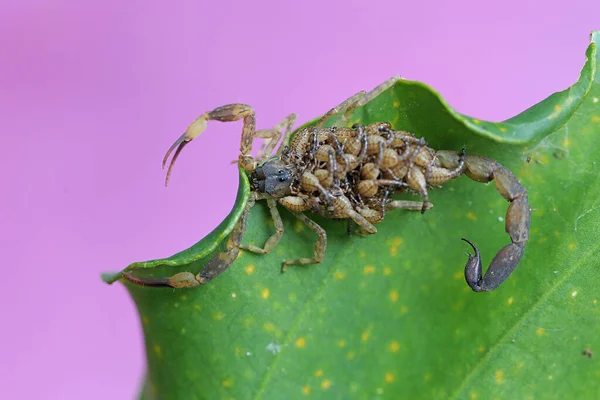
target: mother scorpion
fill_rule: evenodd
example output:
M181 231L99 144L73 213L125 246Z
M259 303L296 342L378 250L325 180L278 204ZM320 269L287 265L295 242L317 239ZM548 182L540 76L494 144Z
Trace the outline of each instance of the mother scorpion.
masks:
M255 111L246 104L232 104L219 107L198 117L169 149L163 160L163 169L171 153L175 151L167 172L166 181L167 186L174 163L182 149L205 130L209 120L227 122L243 120L239 165L250 174L251 193L245 208L226 244L226 250L213 257L197 275L185 271L164 279L136 278L124 272L124 277L134 283L153 286L190 287L205 283L220 274L234 262L242 249L261 254L268 254L275 248L283 234L284 227L276 204L286 208L318 236L312 258L302 258L282 261L282 272L288 265L317 264L324 259L327 243L326 231L302 212L309 211L330 218L347 220L358 225L363 236L378 232L374 224L383 220L386 211L404 209L424 212L433 206L428 200L428 184L437 186L465 174L476 182L486 183L493 180L496 188L506 201L510 202L505 220L505 230L512 241L498 252L483 276L480 251L475 244L463 238L474 250L474 254L469 253L464 274L467 283L474 292L493 291L508 278L520 261L529 236L530 210L526 190L513 173L493 159L450 150L436 151L429 147L425 141L408 132L393 130L388 122L376 122L367 126L356 124L351 127L345 127L352 112L365 104L390 87L401 78L397 76L385 82L369 92L361 91L330 110L319 119L315 125L300 130L291 138L292 128L297 115L291 114L273 129L255 130ZM276 231L266 241L263 247L242 243L249 211L257 200L266 200ZM419 193L423 198L422 202L389 199L391 194L408 190ZM251 154L253 141L256 137L266 139L256 159ZM338 116L335 126L327 128L322 126L332 116ZM283 140L276 153L272 154L284 130Z

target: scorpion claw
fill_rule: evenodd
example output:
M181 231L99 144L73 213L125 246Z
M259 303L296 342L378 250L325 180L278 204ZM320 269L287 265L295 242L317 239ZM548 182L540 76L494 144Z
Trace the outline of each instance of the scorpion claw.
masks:
M475 292L490 291L494 290L507 279L517 266L524 252L524 244L516 243L511 243L502 248L495 256L486 272L485 276L482 276L482 267L480 253L478 249L473 243L466 239L462 238L462 240L468 243L475 251L474 255L468 254L469 257L465 267L465 278L467 283Z
M163 169L164 169L167 159L169 155L176 146L177 148L170 163L168 168L165 182L165 186L167 186L174 165L177 158L181 151L190 141L185 138L185 135L184 135L174 143L169 150L165 156L163 160Z
M168 168L165 184L167 186L172 169L177 158L183 147L202 133L206 129L208 118L208 113L205 113L196 119L176 141L170 147L163 158L162 165L163 170L171 153L176 149Z

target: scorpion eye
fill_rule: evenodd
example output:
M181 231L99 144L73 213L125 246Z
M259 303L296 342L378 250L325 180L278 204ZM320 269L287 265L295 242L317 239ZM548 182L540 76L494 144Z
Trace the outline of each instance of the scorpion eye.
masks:
M283 177L279 177L279 181L281 182L285 182L286 180L287 179Z
M278 174L283 174L284 172L284 170L280 169L279 171L278 169Z

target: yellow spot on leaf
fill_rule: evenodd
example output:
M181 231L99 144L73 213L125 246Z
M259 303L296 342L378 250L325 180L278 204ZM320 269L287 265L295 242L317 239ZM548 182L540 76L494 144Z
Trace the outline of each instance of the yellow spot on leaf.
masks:
M386 383L392 383L394 381L395 377L393 373L388 372L387 374L386 372L385 379Z
M253 265L248 265L244 268L246 272L246 273L250 275L251 274L255 271L255 266Z
M158 358L162 358L162 350L160 346L155 344L154 346L153 344L153 349L155 353Z
M305 386L303 387L302 388L302 392L303 394L308 396L309 394L310 396L311 390L310 386Z
M574 250L576 248L576 244L572 242L570 244L569 242L568 249L570 250Z
M507 128L503 127L504 126L499 126L499 130L504 133L507 132Z
M545 332L546 331L542 328L538 328L536 331L536 334L540 336L542 336Z
M594 115L593 117L592 115L591 121L595 123L600 123L600 116L596 115Z
M402 245L403 243L403 239L400 237L396 237L391 240L391 245L396 247Z
M476 119L472 119L472 122L476 124L480 124L481 122L480 120Z
M471 392L470 395L470 399L473 400L477 400L479 396L478 393L474 392Z
M561 233L559 231L555 231L554 234L556 237L559 237Z
M518 363L517 368L518 369L522 368L525 364L524 363L523 361L522 361Z
M147 325L149 321L148 317L146 316L142 316L142 321L144 325Z
M344 279L346 275L343 271L336 271L334 275L334 279L339 280Z
M194 303L193 308L197 310L201 310L202 309L201 305L197 304L195 304Z
M183 301L186 301L188 297L186 295L182 295L180 299Z
M221 312L216 312L218 313L213 314L213 319L220 321L220 320L224 319L225 314Z
M391 275L392 273L392 271L390 267L385 267L384 270L384 275L387 276Z
M400 347L400 345L398 341L395 340L391 342L389 346L389 350L394 353L399 351Z
M477 350L479 351L477 352L483 353L485 350L485 346L481 345L482 346L479 346Z
M373 266L365 266L364 269L364 273L365 275L372 274L375 272L375 267Z
M267 299L269 297L270 293L269 289L265 288L266 289L263 289L261 293L261 297L264 299Z
M399 108L400 106L400 102L398 101L394 101L393 104L394 108Z
M555 104L554 110L552 114L548 116L549 119L553 119L557 117L559 115L561 108L561 107L558 103L556 106Z
M458 272L455 272L453 276L455 280L460 280L464 279L464 273L460 271L456 271Z
M305 338L301 337L300 337L296 340L295 345L296 343L296 347L301 348L305 347L306 343L306 342Z
M499 384L503 383L504 377L503 371L501 370L497 370L495 373L495 379L498 384Z
M387 241L390 247L390 255L394 256L397 255L398 251L398 247L402 245L404 240L400 237L396 237L392 239Z
M408 311L408 309L406 305L402 305L400 308L400 312L403 314L407 313Z
M566 137L563 141L563 147L567 148L568 147L570 146L570 140L567 138Z
M296 301L297 297L296 293L289 293L288 296L288 300L292 302Z
M430 375L432 374L429 373L425 374L423 379L424 379L425 382L429 382L430 381L432 376Z
M355 353L353 352L349 352L347 355L347 359L349 360L353 360L355 357Z
M362 258L366 257L366 253L364 252L360 252L359 256Z
M514 301L514 297L510 296L512 297L510 297L507 299L507 303L508 305L512 305Z
M233 382L232 380L228 378L229 379L225 379L222 383L223 386L227 388L231 387L233 386Z
M303 231L304 229L304 225L300 220L296 220L295 225L294 223L294 228L295 232L299 233Z
M322 380L321 387L326 390L330 388L331 386L331 381L328 379Z
M343 348L345 345L345 340L340 340L338 343L338 347Z
M473 221L477 221L477 218L475 214L471 211L469 211L466 215L467 218Z
M323 370L319 369L315 372L315 376L318 377L322 377L324 374Z
M274 324L270 322L268 322L263 325L265 326L263 326L266 331L271 332L275 331L276 328Z
M361 341L365 342L369 340L371 328L370 328L366 330L361 334Z

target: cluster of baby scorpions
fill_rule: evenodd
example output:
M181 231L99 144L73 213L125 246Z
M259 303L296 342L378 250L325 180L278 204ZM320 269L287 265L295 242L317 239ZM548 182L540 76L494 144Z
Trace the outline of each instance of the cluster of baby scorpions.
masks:
M168 151L163 160L163 169L171 153L176 150L167 172L166 185L174 164L183 147L203 132L209 120L225 122L243 120L239 165L250 174L251 194L246 206L226 244L226 250L213 257L197 275L185 271L164 279L146 279L124 274L127 279L137 284L157 286L190 287L205 283L220 274L233 263L242 249L266 255L275 248L285 231L277 206L285 207L317 235L313 256L282 261L282 270L291 265L320 263L324 258L327 245L326 231L307 216L306 211L330 218L347 220L358 225L361 234L366 235L377 233L375 225L383 220L387 211L402 209L424 212L433 206L429 201L428 187L437 186L465 174L473 180L486 183L493 180L496 188L510 205L506 215L506 230L512 241L498 252L483 276L479 249L471 242L463 238L473 249L475 254L469 254L465 269L466 282L475 292L492 291L505 281L519 263L529 236L530 210L526 190L513 173L491 158L449 150L435 151L422 139L411 133L393 129L388 122L377 122L366 126L357 124L347 128L348 120L355 109L362 106L394 84L401 77L394 77L367 93L362 90L322 116L315 125L302 129L291 137L296 115L292 113L273 129L255 130L255 113L250 106L242 104L225 105L203 114L194 121ZM258 200L266 200L276 230L267 240L263 247L242 243L249 211ZM423 201L393 200L392 195L407 191L421 194ZM253 140L257 137L266 139L257 159L251 155ZM338 116L334 126L325 128L324 124L333 116ZM275 148L283 135L282 143L274 154Z

